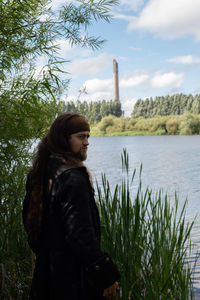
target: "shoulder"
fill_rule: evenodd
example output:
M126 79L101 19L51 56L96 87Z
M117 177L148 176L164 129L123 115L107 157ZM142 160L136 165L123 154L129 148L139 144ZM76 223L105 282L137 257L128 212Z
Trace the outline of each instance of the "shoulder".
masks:
M67 186L72 185L76 187L87 186L89 183L89 179L87 171L85 167L79 167L75 168L70 168L62 172L57 178L59 185L63 186Z
M77 204L81 207L87 203L92 196L93 195L92 190L87 173L86 169L81 167L82 168L77 168L69 169L64 172L60 175L58 177L56 181L55 189L56 199L57 199L59 203L60 201L66 203L66 201L71 203L72 202Z

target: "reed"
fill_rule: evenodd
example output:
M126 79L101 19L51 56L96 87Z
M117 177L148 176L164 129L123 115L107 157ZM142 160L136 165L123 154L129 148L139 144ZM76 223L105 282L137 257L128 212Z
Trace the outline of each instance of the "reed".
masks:
M10 149L6 153L7 160L1 161L0 192L0 299L12 300L15 299L21 300L22 299L28 299L28 292L31 280L32 272L32 264L31 260L33 256L27 243L27 239L22 222L22 206L25 190L25 184L28 164L30 155L25 145L10 144Z
M131 188L135 178L136 170L131 176L129 173L128 153L124 150L122 156L122 177L121 184L115 186L112 190L106 176L102 175L102 184L97 183L97 193L102 225L102 247L109 252L117 264L121 274L120 285L120 292L116 299L121 299L125 300L132 299L182 299L193 299L192 286L192 278L194 270L191 260L191 256L192 244L190 238L191 231L194 221L190 224L186 223L185 217L186 205L186 201L181 210L178 209L178 198L176 194L173 208L167 196L161 191L155 194L148 188L143 192L141 179L142 167L139 173L139 183L137 191L132 196Z

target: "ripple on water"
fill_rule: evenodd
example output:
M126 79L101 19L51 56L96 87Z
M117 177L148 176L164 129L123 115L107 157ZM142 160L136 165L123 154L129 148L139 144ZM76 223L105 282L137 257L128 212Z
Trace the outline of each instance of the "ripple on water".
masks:
M138 180L137 173L138 175L141 163L143 164L142 180L144 188L148 186L155 191L161 188L168 193L171 198L171 203L173 203L175 189L177 191L179 199L179 205L182 206L187 196L188 202L186 212L186 221L191 222L197 214L197 217L191 234L191 238L195 245L194 252L200 250L200 218L199 214L200 210L200 136L143 136L139 137L91 137L87 163L92 172L99 182L101 179L101 173L106 173L108 179L112 187L121 182L121 155L124 147L129 154L130 168L130 172L137 169L135 182L133 186L132 193L137 188ZM200 296L200 258L197 263L194 281L194 289L196 296Z

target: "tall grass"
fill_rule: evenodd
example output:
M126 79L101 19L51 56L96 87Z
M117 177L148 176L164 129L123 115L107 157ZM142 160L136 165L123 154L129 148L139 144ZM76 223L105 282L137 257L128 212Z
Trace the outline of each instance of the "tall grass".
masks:
M142 188L141 175L142 167L140 170L140 182L134 197L131 193L131 186L135 178L136 170L130 177L129 170L128 154L125 149L122 156L122 180L120 184L115 186L114 191L111 190L109 182L104 174L102 177L102 185L97 184L98 203L100 211L102 226L102 247L109 252L117 264L121 273L120 286L120 292L116 299L121 299L125 300L132 299L182 299L193 299L192 288L192 278L194 270L190 262L192 245L190 238L191 230L194 222L188 224L185 219L186 201L179 213L178 207L178 199L175 194L175 203L173 207L171 206L167 195L165 195L160 191L154 195L148 188L143 192Z
M0 164L1 168L0 185L0 299L4 300L15 300L28 299L28 292L32 274L32 253L27 243L27 239L22 222L22 204L25 192L25 184L28 164L30 155L24 142L20 145L12 143L9 150L4 152L4 161L3 158ZM3 157L3 153L1 151L1 159Z

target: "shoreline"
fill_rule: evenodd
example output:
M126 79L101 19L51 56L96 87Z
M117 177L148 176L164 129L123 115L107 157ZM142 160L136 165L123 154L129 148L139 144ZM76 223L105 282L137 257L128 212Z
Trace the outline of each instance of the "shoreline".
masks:
M191 135L185 134L170 134L157 132L147 131L128 131L120 132L104 133L99 131L97 132L93 131L91 127L91 136L94 137L104 137L121 136L200 136L200 134L189 134Z

